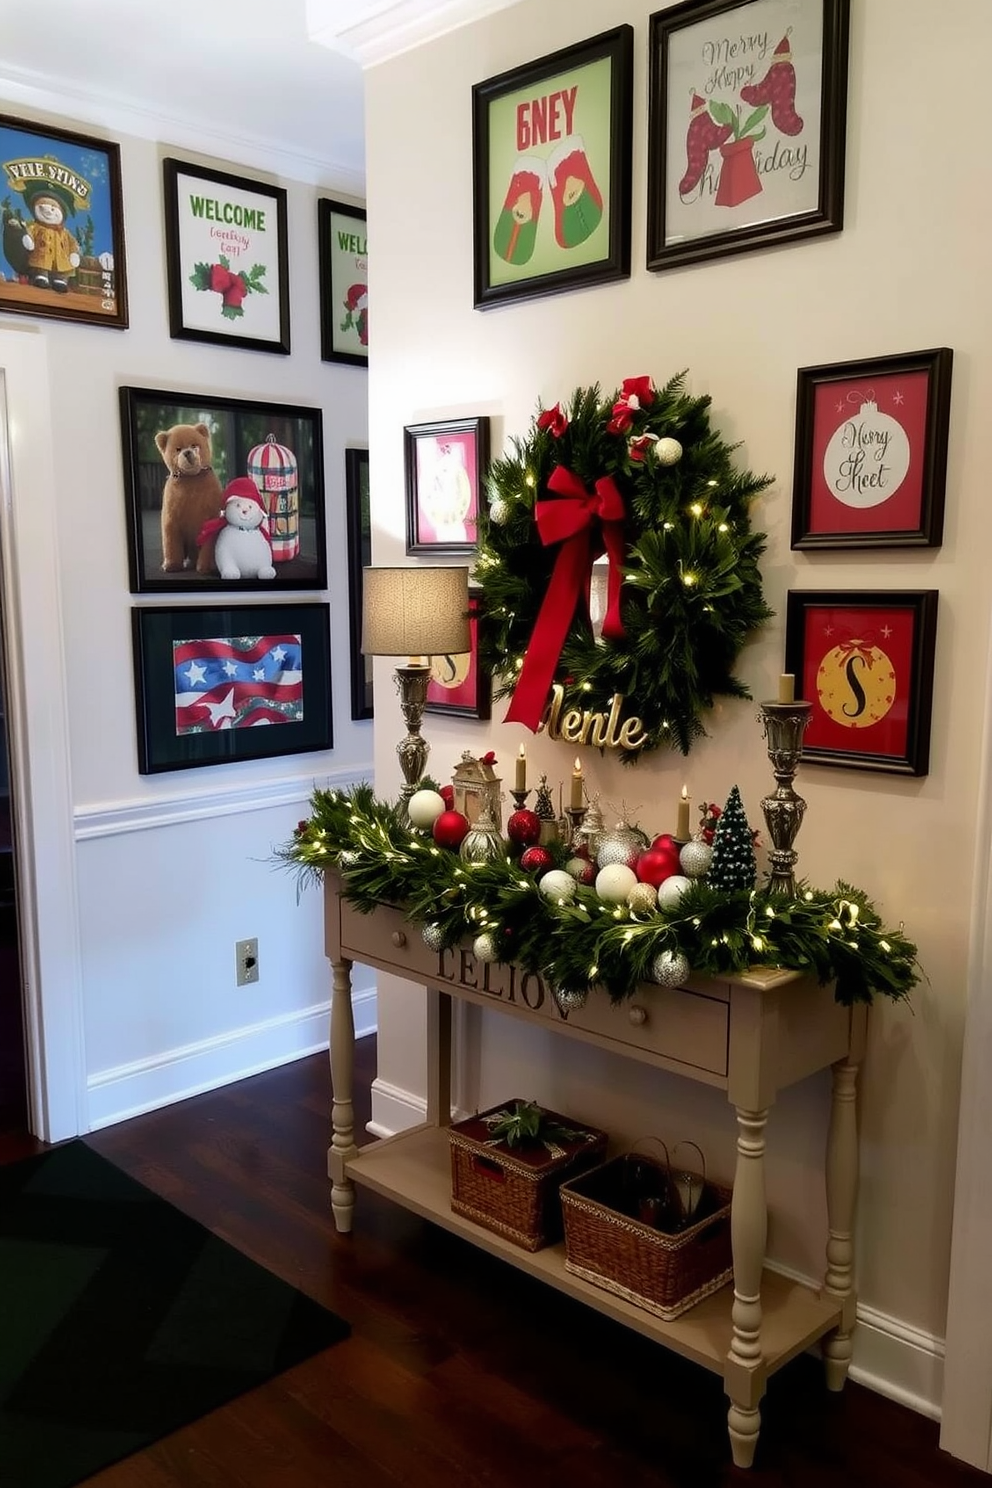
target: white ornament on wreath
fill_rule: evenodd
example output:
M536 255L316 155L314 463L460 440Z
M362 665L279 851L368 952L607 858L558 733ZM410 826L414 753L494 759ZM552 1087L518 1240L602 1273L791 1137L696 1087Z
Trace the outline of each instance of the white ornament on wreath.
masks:
M446 809L444 798L437 792L431 789L422 789L415 792L411 797L408 804L408 813L411 823L418 828L429 830L435 821Z
M509 504L504 498L497 496L491 502L488 510L489 520L498 526L504 525L510 516Z
M539 881L538 886L541 895L555 902L571 900L575 896L576 886L576 880L570 873L561 869L552 869L543 875Z
M637 883L636 875L632 869L624 863L612 863L600 869L595 881L595 890L600 899L607 903L620 905L625 903L630 892Z
M495 937L489 931L478 934L473 943L473 954L478 961L482 962L491 963L498 960L498 949Z
M684 845L680 854L680 864L685 874L691 878L702 878L708 872L712 859L712 847L701 839L693 839Z
M672 988L681 986L689 976L691 968L687 959L682 953L666 950L659 953L652 962L650 970L651 980L660 985Z
M692 882L690 878L682 875L672 875L661 883L657 890L657 904L664 909L671 909L677 907L683 895L691 886Z
M661 466L673 466L682 458L683 448L679 441L671 437L661 437L654 446L655 457Z

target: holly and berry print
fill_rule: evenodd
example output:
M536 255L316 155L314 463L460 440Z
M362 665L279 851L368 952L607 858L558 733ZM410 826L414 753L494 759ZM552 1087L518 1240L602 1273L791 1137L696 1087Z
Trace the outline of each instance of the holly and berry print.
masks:
M221 254L218 261L212 264L201 262L195 265L189 281L197 290L217 293L222 297L221 314L225 319L236 320L244 315L243 302L248 293L268 294L268 289L264 282L266 266L258 263L250 269L233 272L229 259Z

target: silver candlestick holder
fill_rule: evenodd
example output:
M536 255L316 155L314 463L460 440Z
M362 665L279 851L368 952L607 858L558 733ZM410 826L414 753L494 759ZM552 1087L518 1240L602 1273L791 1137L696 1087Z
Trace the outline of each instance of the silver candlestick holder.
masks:
M796 888L794 868L798 855L793 846L806 810L806 801L794 791L792 783L799 765L804 734L812 712L812 703L807 701L782 702L768 701L760 704L763 735L768 741L768 752L777 784L776 792L762 800L761 807L773 845L769 853L771 864L768 887L771 892L795 897Z

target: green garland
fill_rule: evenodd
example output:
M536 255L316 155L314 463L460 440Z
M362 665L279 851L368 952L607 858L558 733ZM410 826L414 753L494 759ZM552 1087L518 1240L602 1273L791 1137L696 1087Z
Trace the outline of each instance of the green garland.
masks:
M618 639L595 641L583 600L577 606L554 678L564 689L563 708L608 713L614 694L622 694L647 731L645 749L672 748L687 754L693 741L706 735L701 718L719 695L747 698L752 694L731 670L749 634L773 614L763 600L758 560L765 547L764 535L750 531L749 506L772 478L734 469L733 450L709 428L709 397L689 397L681 373L658 391L647 378L629 379L612 397L602 400L599 387L577 388L565 408L538 409L527 437L511 441L512 452L489 465L489 512L480 515L478 561L473 575L482 589L481 659L497 674L496 697L512 693L561 545L544 547L535 522L535 501L549 499L548 480L557 465L567 468L590 492L601 477L613 479L623 501L626 560L621 613L625 635ZM674 464L661 463L657 440L676 440L683 450ZM640 754L621 748L621 758L628 764Z
M719 892L698 881L683 896L677 908L641 914L603 903L591 889L578 887L573 900L555 905L540 893L536 881L510 859L472 865L398 822L395 806L377 800L370 785L361 784L349 792L316 790L310 818L299 823L291 842L276 854L279 861L320 882L329 866L341 872L346 899L367 914L383 903L402 904L412 921L435 925L446 946L487 930L505 950L505 959L544 977L553 988L579 992L601 984L615 1003L631 997L639 981L649 981L652 962L661 951L682 952L695 972L717 975L742 972L753 966L783 967L811 974L822 983L835 980L838 1003L871 1002L876 994L901 1000L919 980L915 946L898 930L886 929L865 893L840 881L830 893L801 885L794 899L760 889Z

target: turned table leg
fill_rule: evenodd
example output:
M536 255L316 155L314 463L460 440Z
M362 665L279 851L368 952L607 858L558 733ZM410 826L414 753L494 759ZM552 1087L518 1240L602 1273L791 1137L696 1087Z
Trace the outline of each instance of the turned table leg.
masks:
M839 1391L845 1384L853 1350L852 1336L856 1318L856 1295L854 1289L854 1252L853 1231L858 1181L857 1111L856 1106L858 1063L849 1058L833 1064L833 1084L825 1168L828 1221L827 1266L824 1283L824 1294L840 1300L842 1307L841 1325L824 1339L822 1348L828 1390Z
M765 1133L768 1111L737 1108L738 1129L737 1158L731 1210L731 1228L734 1274L733 1333L724 1376L725 1387L731 1402L728 1414L728 1427L735 1466L746 1468L752 1466L760 1427L759 1402L766 1386L761 1339L761 1282L767 1235L767 1215L764 1168Z
M330 1063L332 1087L332 1138L328 1153L328 1175L332 1181L331 1204L336 1229L342 1233L351 1232L355 1199L353 1182L345 1175L345 1164L358 1153L354 1140L353 1078L354 1070L354 1020L351 996L351 960L339 959L332 962L333 973L330 1028Z

